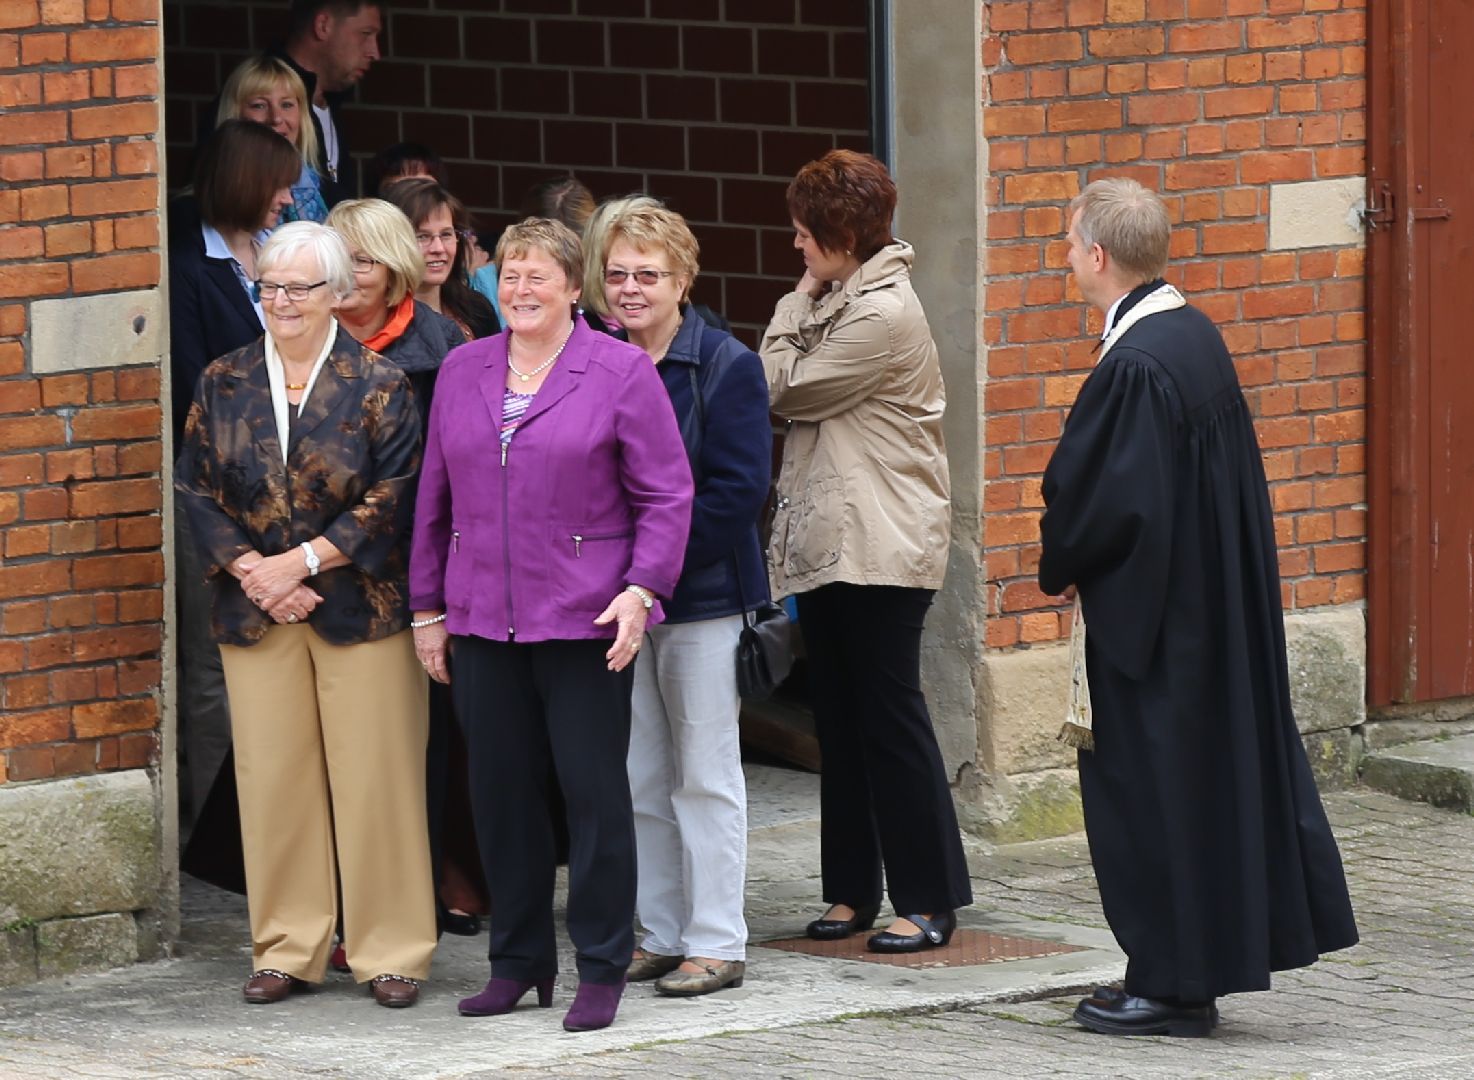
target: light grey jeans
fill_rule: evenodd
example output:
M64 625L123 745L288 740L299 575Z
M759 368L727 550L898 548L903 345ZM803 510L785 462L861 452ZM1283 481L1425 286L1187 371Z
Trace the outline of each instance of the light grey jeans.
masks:
M646 634L636 663L628 770L632 790L638 866L637 914L647 933L641 944L647 952L743 961L748 934L743 913L747 838L745 781L740 759L735 654L742 623L740 614L696 622L655 625Z

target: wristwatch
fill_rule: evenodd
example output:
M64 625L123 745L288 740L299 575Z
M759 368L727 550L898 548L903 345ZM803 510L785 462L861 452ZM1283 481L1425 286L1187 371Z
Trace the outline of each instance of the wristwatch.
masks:
M321 564L321 560L309 542L303 542L300 546L303 554L308 576L315 576L319 571Z
M627 584L625 591L632 593L638 597L646 610L652 609L654 602L654 598L653 594L641 586L634 584Z

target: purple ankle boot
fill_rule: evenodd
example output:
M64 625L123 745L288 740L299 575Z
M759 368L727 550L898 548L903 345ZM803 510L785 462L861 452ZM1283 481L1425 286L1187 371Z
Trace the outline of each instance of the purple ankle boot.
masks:
M601 1029L610 1025L615 1017L625 982L622 977L618 983L606 984L580 982L574 1001L563 1021L564 1029L571 1032L591 1031Z
M458 1007L459 1015L477 1017L509 1013L529 990L536 988L539 1008L549 1008L552 1002L553 978L530 982L492 977L480 993L460 1000Z

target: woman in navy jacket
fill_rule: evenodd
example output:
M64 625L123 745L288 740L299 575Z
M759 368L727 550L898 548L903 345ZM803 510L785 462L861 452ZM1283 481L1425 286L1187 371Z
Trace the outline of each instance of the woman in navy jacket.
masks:
M740 755L735 655L745 613L768 599L768 584L756 526L772 478L767 386L760 359L730 334L707 324L688 299L698 268L699 247L683 217L657 203L643 203L614 214L602 233L602 250L589 253L604 293L604 308L619 320L629 338L654 358L676 414L695 483L692 523L682 574L661 625L648 628L636 672L628 769L634 805L639 867L638 914L646 932L628 977L655 980L662 994L689 996L741 985L745 972L747 930L743 914L746 843L746 791Z
M285 207L291 205L291 187L300 172L301 159L291 143L265 126L251 121L227 120L205 146L197 165L193 193L174 200L169 209L170 367L174 447L181 446L185 419L202 372L213 360L261 338L265 328L259 305L252 298L256 254ZM186 761L181 776L181 800L188 814L187 824L195 822L230 748L229 716L219 652L209 633L209 591L185 514L175 514L177 584L181 622L180 651L181 744ZM219 849L215 837L206 836L196 851L204 855ZM220 826L228 835L235 817Z

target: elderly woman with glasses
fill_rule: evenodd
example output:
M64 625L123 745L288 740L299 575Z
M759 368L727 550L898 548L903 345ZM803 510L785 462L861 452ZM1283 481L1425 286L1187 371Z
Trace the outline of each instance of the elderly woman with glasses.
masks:
M426 176L411 176L389 183L381 189L380 196L397 207L410 221L425 261L424 277L416 292L417 298L432 309L453 319L469 339L477 339L495 335L500 329L500 323L491 303L470 285L470 216L463 203L433 178Z
M433 679L449 682L468 745L475 824L491 894L490 979L483 991L460 1002L463 1016L507 1014L530 989L550 1006L557 961L552 913L556 852L552 805L559 789L566 804L569 836L568 930L576 950L579 987L563 1025L574 1032L606 1027L615 1017L632 954L636 871L630 788L623 765L629 748L633 666L645 628L663 616L657 597L672 596L683 560L691 511L691 475L668 396L647 354L575 319L584 259L578 236L556 220L528 219L504 232L496 252L507 331L456 349L442 368L416 504L411 573L417 652Z
M427 739L426 682L413 651L407 601L407 541L422 429L407 375L398 367L369 351L339 326L333 310L355 290L349 251L336 232L302 221L279 228L258 256L256 291L267 323L265 336L212 362L204 373L187 418L175 484L213 590L212 636L220 644L231 714L255 971L243 990L248 1003L272 1003L324 977L341 900L348 964L379 1005L401 1008L415 1003L435 945L423 764Z

